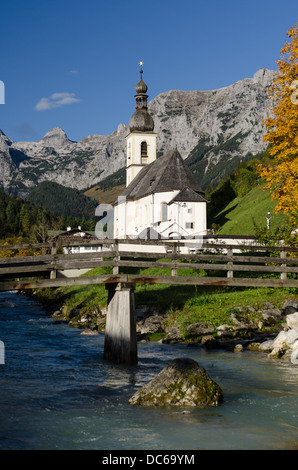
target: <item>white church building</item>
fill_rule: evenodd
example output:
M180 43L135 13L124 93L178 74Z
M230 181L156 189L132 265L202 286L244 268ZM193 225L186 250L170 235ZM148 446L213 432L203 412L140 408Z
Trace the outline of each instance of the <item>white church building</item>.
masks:
M142 78L143 71L141 67L141 78L136 87L136 110L129 122L130 133L126 138L127 143L126 170L126 187L114 205L114 238L167 239L192 238L201 237L207 233L206 201L202 190L176 148L163 156L156 158L156 143L157 135L154 131L154 121L147 109L147 87Z

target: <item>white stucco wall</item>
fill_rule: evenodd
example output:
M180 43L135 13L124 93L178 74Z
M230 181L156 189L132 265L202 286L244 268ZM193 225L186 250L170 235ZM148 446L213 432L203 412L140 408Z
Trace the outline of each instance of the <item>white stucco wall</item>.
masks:
M157 134L150 132L146 133L132 132L126 137L127 143L127 160L126 185L128 186L132 180L138 173L142 169L145 164L149 164L156 160L156 138ZM141 157L141 143L146 141L147 145L147 153L148 157L145 162L142 162Z
M202 235L206 234L206 203L202 202L174 203L167 206L167 216L166 220L162 220L163 213L162 208L162 203L169 203L176 195L178 191L174 191L157 193L147 196L136 201L130 201L124 202L115 207L114 228L114 238L138 237L144 229L151 227L163 236L167 238L170 236L179 236ZM193 224L188 226L185 224Z

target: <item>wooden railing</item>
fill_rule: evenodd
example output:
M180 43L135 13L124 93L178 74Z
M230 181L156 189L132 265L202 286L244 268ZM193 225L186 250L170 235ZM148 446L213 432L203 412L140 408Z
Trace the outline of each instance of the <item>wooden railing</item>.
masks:
M58 250L57 244L49 243L30 245L0 245L0 252L6 250L27 250L28 256L0 258L0 291L33 288L120 282L135 283L247 286L298 287L298 248L279 246L272 247L248 244L208 243L205 239L201 242L194 240L129 240L101 240L72 242L70 247L101 247L102 251L92 251L84 253L58 253L65 248L71 249L67 243L61 243ZM113 267L113 273L93 276L80 276L80 271L71 277L64 277L69 270L88 270L95 267ZM162 271L157 274L135 274L136 269L157 268ZM192 270L186 275L183 270ZM32 252L40 252L32 256Z

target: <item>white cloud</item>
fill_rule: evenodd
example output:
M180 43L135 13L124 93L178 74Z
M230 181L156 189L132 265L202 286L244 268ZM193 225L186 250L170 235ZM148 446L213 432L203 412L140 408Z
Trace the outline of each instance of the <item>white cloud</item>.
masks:
M63 106L69 104L75 103L81 101L81 100L76 98L74 93L62 92L64 93L56 93L52 94L48 99L44 97L39 100L35 107L35 110L41 111L45 110L52 109Z

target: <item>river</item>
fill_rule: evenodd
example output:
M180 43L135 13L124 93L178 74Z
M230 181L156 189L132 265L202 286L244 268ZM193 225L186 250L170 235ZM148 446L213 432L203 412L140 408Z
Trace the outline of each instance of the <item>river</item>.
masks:
M180 344L138 343L139 363L135 366L113 365L103 360L104 333L94 336L81 335L81 330L72 328L47 316L42 306L30 298L12 292L0 294L0 336L5 352L0 365L0 450L204 450L261 450L298 448L298 366L281 360L270 360L260 353L249 352L235 353L222 350L207 351L199 347L190 347ZM224 393L224 402L221 406L192 409L160 408L149 409L132 406L127 402L137 389L153 378L168 362L177 357L190 357L197 361L220 386Z

